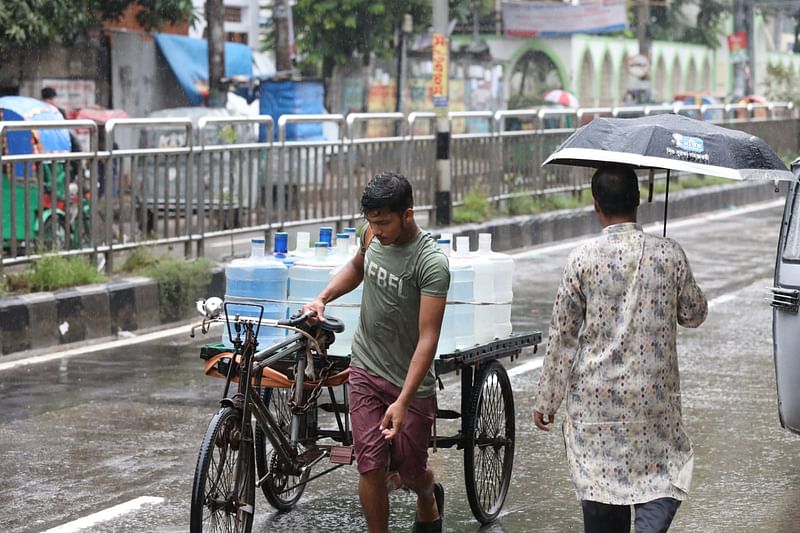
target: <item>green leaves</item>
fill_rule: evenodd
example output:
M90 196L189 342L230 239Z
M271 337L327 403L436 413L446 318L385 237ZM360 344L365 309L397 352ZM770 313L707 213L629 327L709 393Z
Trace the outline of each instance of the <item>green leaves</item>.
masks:
M137 5L141 8L137 15L137 21L147 30L152 30L168 22L172 23L186 20L191 22L194 18L192 0L15 0L13 1L0 1L0 51L6 51L15 47L45 45L58 40L67 41L87 32L91 28L101 26L104 20L117 20L130 5Z

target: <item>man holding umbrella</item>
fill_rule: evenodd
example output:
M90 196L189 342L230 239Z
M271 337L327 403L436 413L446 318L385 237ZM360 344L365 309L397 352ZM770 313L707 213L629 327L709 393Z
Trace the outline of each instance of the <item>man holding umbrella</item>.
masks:
M562 401L566 397L566 416L562 425L569 470L582 506L585 532L630 532L631 504L635 509L635 532L667 532L681 501L687 497L693 466L692 445L682 422L676 339L677 325L696 328L706 319L707 301L694 279L684 250L672 239L645 234L636 222L640 187L635 173L630 166L612 165L599 168L591 180L596 215L603 228L600 237L571 252L554 304L548 345L534 406L534 424L547 432Z

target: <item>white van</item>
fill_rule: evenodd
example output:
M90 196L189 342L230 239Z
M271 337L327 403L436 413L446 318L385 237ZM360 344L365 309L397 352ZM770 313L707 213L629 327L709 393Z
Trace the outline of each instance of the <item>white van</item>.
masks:
M783 427L795 433L800 433L800 315L798 311L800 304L800 182L790 182L781 226L774 278L774 286L771 290L771 304L773 308L773 345L780 421ZM800 157L792 165L792 171L796 180L800 177Z

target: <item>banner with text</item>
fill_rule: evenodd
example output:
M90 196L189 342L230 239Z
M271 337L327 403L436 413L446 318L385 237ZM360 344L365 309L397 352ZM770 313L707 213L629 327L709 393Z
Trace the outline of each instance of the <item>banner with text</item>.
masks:
M584 2L579 5L516 0L503 0L502 5L503 24L507 35L513 37L530 37L567 35L578 33L605 33L626 30L628 22L625 1L615 0Z
M445 34L433 34L432 49L432 98L434 107L437 114L442 114L446 116L449 101L448 98L449 40Z

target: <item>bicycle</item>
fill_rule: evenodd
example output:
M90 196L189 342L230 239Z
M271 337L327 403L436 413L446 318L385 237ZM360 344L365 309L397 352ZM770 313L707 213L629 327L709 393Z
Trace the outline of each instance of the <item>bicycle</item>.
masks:
M346 370L332 360L328 360L326 350L345 326L332 316L311 325L306 321L315 314L308 313L285 320L273 321L263 319L263 306L241 303L236 305L260 308L258 318L237 316L230 321L226 302L224 306L229 337L234 345L233 357L220 370L225 373L226 383L220 409L210 422L201 446L193 483L190 532L219 530L249 532L252 527L256 486L260 486L267 500L277 509L288 510L297 502L310 478L311 468L324 458L339 453L337 467L353 462L347 429L341 424L339 440L345 442L344 446L317 444L315 403L324 387L331 385L329 378ZM284 328L295 332L280 342L258 352L256 340L261 326ZM289 376L304 376L287 387L275 388L275 383L265 383L264 368L272 372L271 378L286 386ZM220 320L219 315L207 314L202 326L205 332L209 323ZM230 384L236 382L236 393L228 398ZM254 432L251 416L255 418L256 426ZM256 466L260 477L256 480Z

